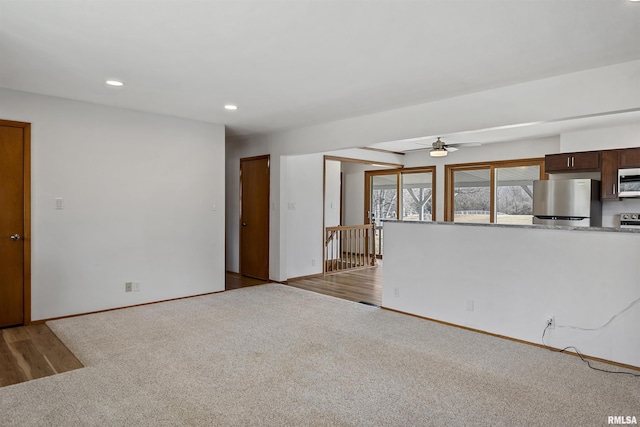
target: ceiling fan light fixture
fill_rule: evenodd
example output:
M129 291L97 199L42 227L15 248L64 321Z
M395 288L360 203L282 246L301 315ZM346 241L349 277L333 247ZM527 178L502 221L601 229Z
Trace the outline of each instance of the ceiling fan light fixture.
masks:
M110 79L105 81L106 84L113 87L121 87L125 84L122 81Z
M447 156L448 153L446 149L444 148L432 148L429 153L431 157L443 157Z

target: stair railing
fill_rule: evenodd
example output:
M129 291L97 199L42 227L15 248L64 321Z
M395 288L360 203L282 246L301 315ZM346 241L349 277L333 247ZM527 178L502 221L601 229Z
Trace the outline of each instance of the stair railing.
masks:
M363 224L365 225L325 227L324 264L324 273L332 273L345 271L374 266L376 265L375 224Z

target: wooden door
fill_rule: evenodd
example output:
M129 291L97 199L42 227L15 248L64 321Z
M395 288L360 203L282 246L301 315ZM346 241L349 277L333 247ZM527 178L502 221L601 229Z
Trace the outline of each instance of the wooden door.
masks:
M240 220L240 274L246 276L265 280L269 280L269 219L270 159L268 155L250 158L241 159L240 166L241 187Z
M0 120L0 327L28 324L30 320L30 292L28 287L29 265L29 181L29 124Z

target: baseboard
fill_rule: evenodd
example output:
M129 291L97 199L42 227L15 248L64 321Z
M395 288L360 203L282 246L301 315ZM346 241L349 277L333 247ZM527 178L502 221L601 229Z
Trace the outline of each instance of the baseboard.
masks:
M424 320L426 320L462 329L495 337L524 344L534 346L552 351L560 352L561 349L548 346L503 335L493 333L482 330L456 324L406 312L385 307L381 307L382 309L418 318ZM636 371L640 371L640 367L621 363L596 357L586 355L581 353L582 358L594 361L608 364L627 369ZM571 356L580 357L577 353L571 352L562 352L562 354L571 355Z
M215 294L224 292L224 290L220 291L217 291L194 295L187 296L168 299L144 303L125 306L101 310L80 313L51 318L37 320L29 322L32 325L43 324L49 321L57 320L82 316L87 315L107 312L130 308L143 306L179 300Z

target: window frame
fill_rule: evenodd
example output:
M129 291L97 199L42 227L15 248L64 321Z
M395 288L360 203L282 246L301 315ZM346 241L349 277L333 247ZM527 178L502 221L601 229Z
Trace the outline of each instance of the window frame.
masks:
M496 223L496 169L527 166L539 166L539 179L543 180L548 179L544 166L545 161L544 157L540 158L531 158L507 160L480 162L457 164L449 164L445 165L444 206L444 222L454 222L454 196L453 191L455 187L454 176L455 172L462 171L490 169L490 224Z
M371 202L371 179L373 176L386 175L396 175L396 190L398 195L397 199L396 220L401 220L401 213L403 208L402 175L404 173L408 174L417 173L431 173L432 179L432 221L436 221L436 165L432 166L425 166L402 168L387 170L379 170L365 171L365 187L364 210L364 223L367 224L371 222L370 216Z

